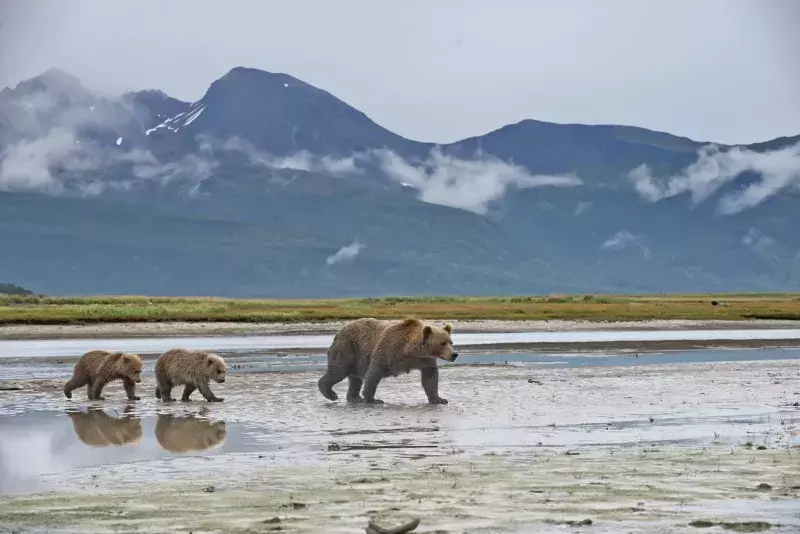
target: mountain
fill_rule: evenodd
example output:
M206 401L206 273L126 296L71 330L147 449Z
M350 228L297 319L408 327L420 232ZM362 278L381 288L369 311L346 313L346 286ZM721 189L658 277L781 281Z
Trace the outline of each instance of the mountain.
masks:
M157 90L135 91L113 98L95 94L70 75L54 69L0 92L0 279L51 294L122 293L132 294L315 297L409 294L495 294L782 290L800 290L800 241L796 233L796 183L800 182L800 136L745 146L716 145L641 128L607 125L556 124L527 120L451 144L435 145L402 138L327 92L287 75L237 67L212 83L199 101L186 103Z

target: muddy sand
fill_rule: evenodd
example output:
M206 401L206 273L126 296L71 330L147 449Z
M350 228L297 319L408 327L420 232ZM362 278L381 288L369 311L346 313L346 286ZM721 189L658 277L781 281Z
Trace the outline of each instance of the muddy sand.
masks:
M193 322L123 323L108 323L73 325L0 325L0 339L104 338L198 336L331 334L340 328L345 321L314 323L273 323ZM708 320L704 321L686 320L602 321L570 321L566 320L532 321L475 320L466 321L442 319L435 322L450 321L458 332L473 333L543 332L617 330L746 329L779 328L797 328L800 322L783 320Z
M227 383L212 387L226 401L159 404L154 397L150 374L139 389L142 401L127 404L118 383L105 388L106 403L87 401L78 391L70 402L57 391L0 391L0 531L41 532L363 532L370 517L386 528L420 517L418 532L800 532L800 360L572 368L447 366L441 370L440 394L451 402L444 406L427 405L416 373L382 381L377 393L387 404L372 406L325 401L315 387L319 372L269 373L232 373ZM347 382L334 388L343 398Z

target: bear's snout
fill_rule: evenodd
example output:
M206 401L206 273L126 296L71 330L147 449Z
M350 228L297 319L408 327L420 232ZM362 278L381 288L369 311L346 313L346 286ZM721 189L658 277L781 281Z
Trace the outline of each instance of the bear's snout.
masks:
M457 359L458 355L458 353L457 352L453 352L451 357L451 361L455 361Z
M226 377L223 377L218 379L218 383L224 383L226 379L224 378Z

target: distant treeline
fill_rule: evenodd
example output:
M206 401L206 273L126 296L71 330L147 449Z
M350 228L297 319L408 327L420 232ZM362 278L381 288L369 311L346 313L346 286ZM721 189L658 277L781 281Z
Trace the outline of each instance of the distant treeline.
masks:
M34 295L33 291L29 290L11 283L0 283L0 294L25 295Z

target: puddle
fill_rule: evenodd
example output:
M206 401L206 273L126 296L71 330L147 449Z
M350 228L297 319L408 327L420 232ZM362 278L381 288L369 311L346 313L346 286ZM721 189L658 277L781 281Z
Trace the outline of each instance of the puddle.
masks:
M265 350L326 350L333 339L333 335L271 335L265 336L175 337L165 338L83 339L13 340L0 340L0 357L74 357L91 350L104 350L113 345L115 350L145 354L157 354L178 346L192 347L198 350L217 350L240 351ZM784 340L800 339L800 329L776 329L706 330L665 330L643 331L608 330L506 333L453 333L453 339L456 346L505 345L544 343L560 344L569 343L652 342L681 341Z
M258 450L262 452L270 448L253 437L259 430L208 418L201 409L188 412L159 413L154 417L140 417L133 406L129 405L119 410L93 406L61 411L42 411L2 418L3 437L0 441L0 493L39 491L49 489L48 478L87 468L113 464L132 464L181 456L220 454Z

